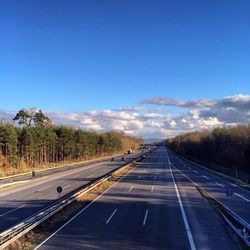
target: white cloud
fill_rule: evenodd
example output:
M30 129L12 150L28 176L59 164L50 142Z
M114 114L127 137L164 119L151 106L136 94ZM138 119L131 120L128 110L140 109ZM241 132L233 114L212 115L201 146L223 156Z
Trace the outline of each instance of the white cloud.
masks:
M150 121L145 121L144 124L145 127L158 128L164 127L164 123L159 121L149 120Z
M97 130L108 131L112 130L123 131L129 131L128 133L132 134L134 130L141 129L144 127L143 122L138 119L139 114L135 113L132 114L121 111L103 110L99 111L95 110L91 110L91 111L75 113L50 112L47 112L47 115L58 124L62 124L74 126L89 130Z
M176 126L176 122L173 120L169 123L171 128L175 128Z
M207 119L201 118L198 122L200 126L200 128L205 129L210 129L208 128L213 127L217 126L222 125L222 122L219 121L218 118L214 117L210 117Z
M198 118L199 120L199 111L197 110L190 110L190 112L189 112L193 119L197 120Z
M208 107L212 106L214 103L214 101L212 100L198 100L192 100L188 101L184 100L176 99L165 97L156 97L154 98L148 98L143 100L138 103L143 104L153 104L158 105L173 106L185 108L193 108Z
M164 115L156 113L149 113L142 116L144 119L154 119L163 118L164 116Z
M186 101L167 98L162 98L158 105L175 105L179 107L186 107L186 112L179 114L170 114L163 110L160 112L156 112L158 110L135 107L99 110L92 110L84 112L74 112L70 113L60 112L45 112L48 117L57 124L61 124L68 125L88 130L107 131L113 130L122 131L128 134L148 138L164 138L185 132L202 129L210 129L218 126L233 125L241 123L245 124L250 123L250 95L241 95L230 96L217 100L202 100ZM6 120L6 116L11 121L11 114L1 111L0 114L0 120ZM156 100L151 102L155 104ZM154 100L152 98L146 100ZM14 117L15 112L13 112Z
M250 119L249 115L250 109L250 95L244 95L240 94L238 95L225 97L222 99L217 101L212 107L208 109L200 110L200 116L206 118L212 117L216 117L218 120L225 124L249 123L250 123Z
M240 95L230 96L224 98L220 101L218 101L217 106L220 106L226 108L232 108L244 110L250 110L250 95L246 95L238 94Z
M150 109L143 107L120 107L113 110L117 111L132 112L136 112L151 113L156 113L161 112L161 109L160 108L156 109Z

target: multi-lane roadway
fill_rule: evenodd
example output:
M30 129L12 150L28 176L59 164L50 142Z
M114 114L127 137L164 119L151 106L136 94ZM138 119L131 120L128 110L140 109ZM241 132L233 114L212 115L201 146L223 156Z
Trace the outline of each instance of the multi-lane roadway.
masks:
M99 177L117 168L130 161L142 154L138 151L137 153L125 156L125 161L121 161L121 157L117 157L114 161L106 160L97 163L81 166L82 165L67 168L63 168L63 170L58 170L54 172L29 180L21 185L14 185L10 187L0 189L0 233L7 229L8 229L21 221L33 215L42 209L54 203L59 197L56 190L57 186L61 186L63 189L61 197L72 192L80 187L85 185Z
M233 235L206 199L202 197L192 182L197 182L217 194L223 195L222 186L227 183L192 165L179 159L177 155L163 147L158 147L158 149L120 180L99 196L94 201L65 223L36 248L41 250L50 249L117 249L200 249L240 249L237 239ZM244 190L237 189L238 196L229 199L233 209L234 200L238 201L240 205L246 207L248 197ZM247 210L246 214L240 209L236 210L244 219L248 219ZM240 195L246 199L240 198Z
M220 202L243 220L248 224L250 224L250 192L213 174L205 169L200 167L196 164L182 158L181 158L172 151L168 150L169 154L169 160L174 172L177 177L182 179L185 178L194 185L197 185L207 191Z

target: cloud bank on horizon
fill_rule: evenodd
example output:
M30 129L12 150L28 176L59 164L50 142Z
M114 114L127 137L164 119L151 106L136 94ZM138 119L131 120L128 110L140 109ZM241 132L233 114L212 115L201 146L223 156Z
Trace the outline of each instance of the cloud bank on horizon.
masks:
M72 126L88 130L105 131L115 130L124 132L129 135L138 136L145 138L162 138L171 137L181 133L197 130L206 129L211 129L215 127L250 123L250 95L237 94L239 95L229 96L217 100L209 99L185 100L176 99L165 97L159 97L149 98L139 101L140 106L132 107L121 107L113 109L97 110L70 113L60 112L44 111L56 124L60 124ZM174 107L174 113L168 110ZM2 119L6 113L2 112ZM165 107L169 108L166 111Z

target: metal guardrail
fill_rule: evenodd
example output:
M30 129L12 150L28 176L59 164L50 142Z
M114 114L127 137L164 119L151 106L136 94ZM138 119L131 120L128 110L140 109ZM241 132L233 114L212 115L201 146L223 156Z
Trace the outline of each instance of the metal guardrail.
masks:
M248 223L239 216L229 208L219 201L211 194L200 186L196 185L196 188L200 190L211 198L212 198L212 200L216 202L217 205L219 205L217 209L222 216L225 221L232 229L241 239L246 245L248 247L250 247L250 224Z
M250 247L250 225L244 220L235 213L230 209L223 205L223 204L216 200L222 207L218 209L220 213L225 221L232 229L241 239L246 245L248 247Z
M233 223L232 223L231 219L228 219L228 218L223 212L219 210L219 211L221 214L223 218L226 222L239 237L241 238L248 248L250 248L250 236L249 232L250 233L249 229L246 229L246 227L238 226L237 226ZM237 218L236 221L237 223Z
M36 214L24 220L18 224L0 234L0 250L5 248L18 239L49 218L61 210L74 201L75 201L83 195L90 191L104 182L108 180L131 165L136 164L138 159L144 159L141 155L139 158L135 159L123 166L109 173L100 179L89 185L83 189L69 196L62 199L48 207L42 210Z

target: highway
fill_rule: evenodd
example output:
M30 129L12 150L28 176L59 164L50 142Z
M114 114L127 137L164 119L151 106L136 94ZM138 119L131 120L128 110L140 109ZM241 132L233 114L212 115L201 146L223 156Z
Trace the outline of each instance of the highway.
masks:
M59 197L55 187L60 186L63 188L61 196L62 197L87 184L99 177L121 166L142 154L138 152L133 154L125 156L125 161L121 161L121 157L117 157L114 161L106 160L97 163L86 165L79 165L61 169L52 172L29 180L21 185L16 185L6 188L0 189L0 233L36 213L42 209L54 203Z
M172 164L172 159L176 159L174 154L163 147L160 147L119 181L114 184L53 233L43 242L35 248L40 250L53 249L141 249L189 249L193 250L198 249L240 249L237 241L225 227L224 223L205 198L202 197L191 181L178 172ZM183 167L180 162L178 167Z
M169 158L174 170L175 174L180 178L185 178L195 185L198 185L211 194L219 201L240 217L243 220L250 225L250 192L213 174L210 172L199 167L195 164L181 158L172 151L169 150ZM232 195L228 196L229 192ZM230 192L227 191L230 189Z

